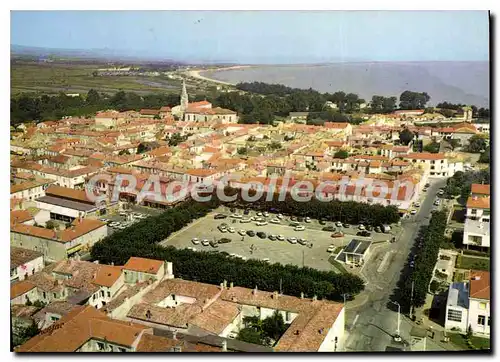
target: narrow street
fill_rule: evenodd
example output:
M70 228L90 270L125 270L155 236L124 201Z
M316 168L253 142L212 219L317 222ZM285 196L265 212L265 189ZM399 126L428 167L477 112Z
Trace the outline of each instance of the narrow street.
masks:
M420 227L429 223L430 217L437 191L446 184L446 179L430 180L430 186L416 216L402 221L403 231L397 242L386 246L383 252L390 252L390 256L386 261L387 265L380 268L380 260L371 258L364 267L363 274L368 283L365 292L355 299L367 300L361 305L354 300L351 308L348 303L346 308L346 332L348 336L346 342L346 351L385 351L388 346L397 347L397 343L393 342L392 336L397 332L397 313L387 308L387 304L400 277L400 273L407 260L410 251L415 241L415 238ZM400 334L404 340L409 340L412 323L401 314ZM431 341L429 348L433 345Z

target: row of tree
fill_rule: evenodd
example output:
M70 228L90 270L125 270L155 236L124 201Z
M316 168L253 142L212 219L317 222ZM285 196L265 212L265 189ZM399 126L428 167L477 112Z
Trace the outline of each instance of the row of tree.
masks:
M355 296L364 289L363 280L356 276L349 274L337 274L332 271L321 271L306 267L302 268L294 265L270 264L257 260L244 261L230 256L226 253L196 252L185 249L180 250L170 246L164 247L158 243L196 219L205 215L219 204L217 200L204 203L189 201L175 208L168 210L161 214L142 221L122 231L118 231L96 243L91 250L91 255L94 260L98 260L102 263L114 263L122 266L132 256L164 260L173 262L174 271L177 277L184 279L213 284L218 284L225 280L239 286L277 292L281 289L286 295L299 296L303 293L308 296L340 301L344 293Z
M278 192L268 196L267 192L263 192L261 197L256 201L249 202L244 200L241 192L234 188L226 187L224 193L229 196L237 196L236 200L228 205L243 208L247 208L259 211L270 211L290 215L320 219L327 221L340 221L344 223L356 224L360 223L377 226L377 225L396 223L401 219L397 207L392 205L386 206L378 204L370 204L351 201L345 201L333 200L328 202L319 200L313 195L309 201L305 202L294 200L291 194L286 194L284 200L280 201ZM257 191L252 189L248 192L250 196L254 196Z
M418 308L425 304L427 293L433 274L434 267L437 261L440 246L445 237L444 235L447 223L447 210L437 211L433 212L428 226L421 234L417 240L421 245L415 251L416 259L412 259L414 264L409 269L409 274L403 274L400 280L396 293L396 297L403 311L409 312L411 307Z
M436 105L437 112L441 113L446 116L451 117L456 113L452 111L457 111L461 112L463 108L468 105L462 104L455 104L447 102L443 102ZM490 118L490 109L482 107L480 108L474 105L471 106L473 117L482 118ZM445 112L450 111L452 112Z

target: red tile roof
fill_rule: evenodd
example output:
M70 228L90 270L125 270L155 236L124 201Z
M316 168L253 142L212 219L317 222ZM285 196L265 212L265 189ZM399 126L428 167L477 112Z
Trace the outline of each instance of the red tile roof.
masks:
M471 193L473 194L490 195L490 185L488 184L472 184L471 187Z
M471 270L470 275L470 298L484 299L489 300L490 298L490 273L486 271Z
M137 257L131 257L123 267L123 269L141 272L152 274L156 274L164 263L159 260L149 259Z

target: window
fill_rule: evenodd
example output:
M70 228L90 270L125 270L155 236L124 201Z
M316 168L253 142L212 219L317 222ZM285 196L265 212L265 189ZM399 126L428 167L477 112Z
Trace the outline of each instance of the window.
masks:
M109 290L107 293L107 297L110 298L111 296L111 294Z
M487 305L486 303L482 302L480 302L479 305L479 309L485 310Z
M97 299L96 298L96 294L93 295L93 300Z
M488 326L490 326L491 317L488 317Z
M286 321L290 321L291 319L291 313L290 312L286 312Z
M46 292L43 292L43 299L46 299Z
M124 348L118 347L119 352L126 352L126 349Z
M485 325L485 316L483 315L478 315L478 318L477 323L480 325Z
M476 215L477 213L477 209L471 209L471 213L472 215Z
M53 293L54 298L57 298L57 293Z
M55 316L51 316L51 321L55 321L59 320L59 317Z
M101 290L101 297L104 297L104 292L105 291Z
M97 342L98 351L99 350L101 351L104 350L104 344L100 342Z
M460 322L462 321L462 311L451 309L449 309L448 312L448 316L447 316L449 321L453 321Z

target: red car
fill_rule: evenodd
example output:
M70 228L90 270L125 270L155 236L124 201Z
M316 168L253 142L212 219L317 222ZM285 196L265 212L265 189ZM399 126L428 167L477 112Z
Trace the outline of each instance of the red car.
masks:
M342 237L345 235L341 232L336 232L330 235L332 236L330 237L335 238Z

